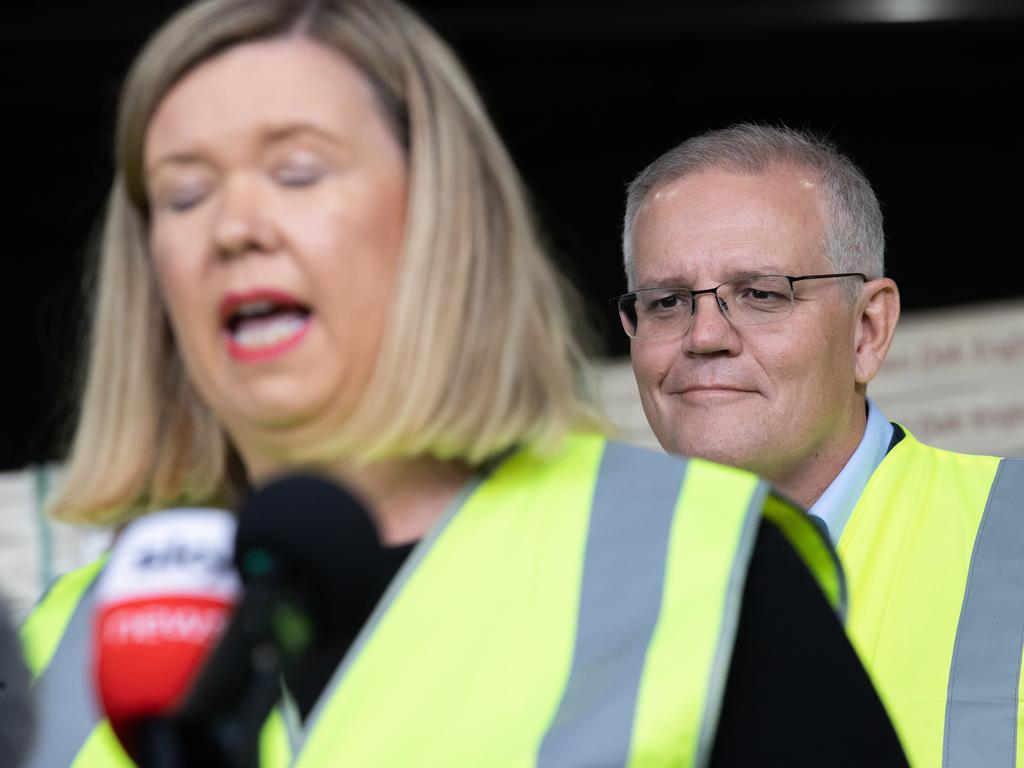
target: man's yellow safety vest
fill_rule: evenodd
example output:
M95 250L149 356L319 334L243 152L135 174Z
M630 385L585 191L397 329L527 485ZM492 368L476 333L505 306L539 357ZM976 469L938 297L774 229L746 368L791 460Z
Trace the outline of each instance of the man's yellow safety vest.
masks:
M569 438L554 457L522 449L465 492L403 565L289 748L282 725L264 738L263 765L298 765L487 767L589 765L685 766L706 764L713 743L751 551L761 519L770 518L788 537L839 610L846 590L836 556L822 533L803 512L777 496L753 474L701 461L680 459L582 434ZM50 604L59 594L55 589L31 618L25 634L32 669L43 683L69 640L68 619L82 599ZM105 728L95 712L65 743L66 765ZM46 632L56 632L56 648L44 649ZM91 582L87 573L68 577Z
M851 597L848 630L892 717L912 765L939 768L1024 768L1017 742L1024 726L1021 708L1020 673L1024 640L1024 460L959 454L922 445L907 433L875 470L840 537L838 549L848 576Z

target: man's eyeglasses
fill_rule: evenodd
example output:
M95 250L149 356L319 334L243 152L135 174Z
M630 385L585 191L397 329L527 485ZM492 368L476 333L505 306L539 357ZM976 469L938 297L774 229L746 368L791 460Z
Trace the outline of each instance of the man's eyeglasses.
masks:
M703 294L713 294L723 316L736 326L753 326L784 320L793 312L794 284L801 281L855 277L867 282L867 277L862 273L837 273L802 276L772 275L759 275L736 278L709 289L693 290L678 288L648 288L629 293L611 300L616 303L624 330L631 338L649 338L686 333L695 314L696 298Z

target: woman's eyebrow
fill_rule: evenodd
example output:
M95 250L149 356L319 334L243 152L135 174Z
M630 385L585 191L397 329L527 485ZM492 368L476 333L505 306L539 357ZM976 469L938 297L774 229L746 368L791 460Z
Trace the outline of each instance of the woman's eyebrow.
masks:
M277 144L305 134L309 134L317 138L336 144L345 143L344 137L329 129L309 122L300 122L268 128L261 136L261 143L265 145Z
M169 153L161 156L146 166L145 171L147 175L151 175L164 166L182 166L203 164L207 164L208 160L201 153L196 151L183 150Z
M328 129L312 123L302 122L270 127L261 133L258 141L261 146L271 146L285 142L298 136L309 135L335 145L345 144L343 137ZM184 149L170 152L159 157L145 167L146 174L152 174L165 165L180 166L206 164L210 162L202 149Z

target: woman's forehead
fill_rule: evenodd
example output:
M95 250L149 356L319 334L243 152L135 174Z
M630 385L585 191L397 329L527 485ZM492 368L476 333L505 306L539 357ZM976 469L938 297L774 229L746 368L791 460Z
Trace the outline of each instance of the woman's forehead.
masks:
M367 113L377 111L373 89L355 66L339 53L324 45L308 39L291 37L240 44L221 53L194 68L173 86L158 106L146 130L146 166L159 160L159 154L176 154L214 142L233 142L259 133L270 139L299 126L340 137L353 132L366 122Z

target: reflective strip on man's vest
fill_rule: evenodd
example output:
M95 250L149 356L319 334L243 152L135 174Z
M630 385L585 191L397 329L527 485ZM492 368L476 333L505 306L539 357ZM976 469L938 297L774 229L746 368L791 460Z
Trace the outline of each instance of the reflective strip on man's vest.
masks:
M1024 459L1004 459L1000 464L989 496L975 543L950 667L943 766L1015 766L1020 700L1018 694L1022 653L1024 649Z
M699 461L688 461L578 435L554 458L521 451L498 467L420 543L392 584L313 711L297 765L564 767L579 765L686 766L708 763L732 648L749 556L769 489L752 474ZM791 532L822 542L821 532L801 513ZM828 582L842 589L832 558Z
M1013 768L1024 765L1016 745L1022 726L1020 714L1020 670L1024 645L1024 461L960 454L921 445L908 433L892 450L872 476L845 529L838 547L848 578L851 597L848 630L886 704L912 765L930 768Z

